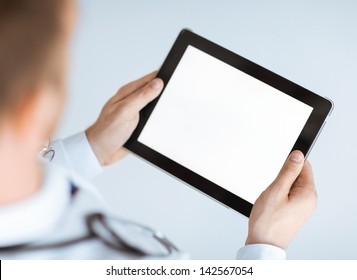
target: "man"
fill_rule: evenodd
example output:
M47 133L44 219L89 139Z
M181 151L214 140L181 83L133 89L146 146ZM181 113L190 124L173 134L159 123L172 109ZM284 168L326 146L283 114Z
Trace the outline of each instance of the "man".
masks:
M38 155L43 143L51 136L61 114L65 98L65 79L68 45L76 14L74 0L0 0L0 225L0 258L54 258L58 259L153 258L182 258L187 257L161 234L146 227L110 216L103 202L93 186L81 177L92 177L101 171L101 166L108 165L124 157L126 152L123 146L138 123L140 109L158 96L163 87L163 82L155 77L155 72L121 88L105 105L97 121L88 130L53 144L54 152L53 164L45 165L39 159ZM294 151L289 157L275 181L265 190L255 203L251 214L246 245L239 250L237 258L245 259L260 258L285 259L285 249L295 234L310 215L316 206L316 194L310 165L299 151ZM57 164L68 168L62 170Z

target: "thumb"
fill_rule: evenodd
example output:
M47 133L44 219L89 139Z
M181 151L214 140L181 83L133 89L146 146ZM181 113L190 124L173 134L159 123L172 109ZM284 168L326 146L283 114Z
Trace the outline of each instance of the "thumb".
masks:
M291 153L288 158L284 164L275 181L274 180L274 185L279 187L279 189L280 189L286 193L289 193L291 187L300 174L303 168L304 164L304 156L302 152L296 150Z
M164 85L162 80L158 78L156 78L150 82L127 97L125 99L127 102L128 106L136 112L140 111L145 106L159 95Z

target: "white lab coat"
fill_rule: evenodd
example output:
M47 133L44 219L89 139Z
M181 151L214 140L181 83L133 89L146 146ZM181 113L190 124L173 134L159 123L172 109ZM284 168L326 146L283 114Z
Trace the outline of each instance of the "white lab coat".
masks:
M88 230L85 224L85 217L88 213L97 212L109 214L106 204L95 187L84 178L90 178L101 173L102 169L93 152L84 133L82 132L61 141L56 141L53 145L55 152L53 162L46 167L46 174L43 185L40 191L32 196L18 203L0 208L0 259L137 259L141 258L148 259L160 259L156 256L141 256L110 248L98 239L92 239L57 248L46 248L39 250L25 250L20 245L29 244L33 246L48 244L53 244L85 235ZM285 251L274 246L263 244L244 246L238 251L237 259L285 259ZM166 259L183 259L188 258L188 254L178 251L162 257ZM75 195L71 195L71 189L74 185L78 190Z

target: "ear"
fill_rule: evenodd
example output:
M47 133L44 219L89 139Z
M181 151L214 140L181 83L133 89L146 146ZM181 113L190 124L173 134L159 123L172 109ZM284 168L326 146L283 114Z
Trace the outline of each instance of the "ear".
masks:
M19 136L26 140L27 143L35 148L41 148L41 145L52 135L60 116L63 107L64 99L60 92L56 92L53 87L48 86L44 86L28 94L28 99L20 104L14 114L12 119L18 135Z

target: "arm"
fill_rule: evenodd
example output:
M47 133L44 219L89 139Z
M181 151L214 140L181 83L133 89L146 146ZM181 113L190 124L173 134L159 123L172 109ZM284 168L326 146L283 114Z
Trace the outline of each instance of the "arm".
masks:
M102 173L103 169L92 149L84 132L81 132L74 135L64 139L53 142L52 147L55 153L53 158L52 163L59 165L80 175L85 178L90 179Z
M157 72L154 72L141 78L122 87L104 106L96 122L85 131L74 135L63 140L59 140L53 143L52 147L55 151L53 162L63 166L87 178L92 178L102 172L102 167L113 163L124 157L127 153L123 146L133 132L139 121L139 111L160 94L163 87L163 83L161 79L155 78Z
M316 207L317 201L317 197L313 178L311 165L308 161L304 161L304 157L302 153L298 151L294 151L288 158L274 182L262 193L253 206L249 221L248 236L246 242L246 246L240 249L236 258L243 259L285 259L285 250L290 242L312 213Z

